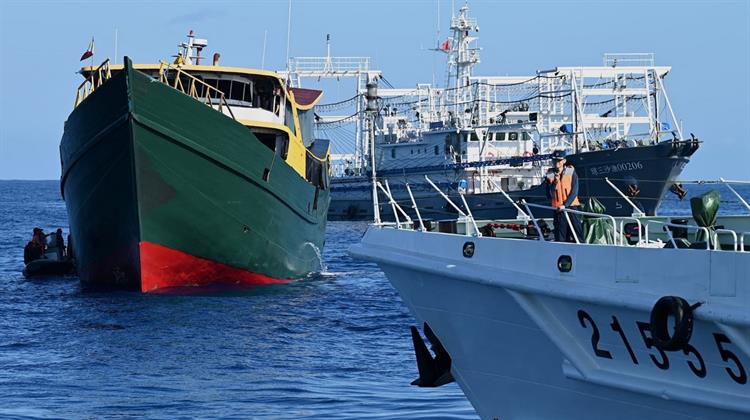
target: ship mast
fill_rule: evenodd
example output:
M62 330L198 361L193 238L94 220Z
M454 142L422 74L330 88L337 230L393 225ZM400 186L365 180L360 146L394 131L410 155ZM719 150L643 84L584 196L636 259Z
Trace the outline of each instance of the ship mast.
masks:
M201 52L203 48L207 46L208 42L207 39L203 39L195 38L193 30L190 30L187 36L189 41L178 44L179 49L175 62L177 64L193 64L200 65L201 59Z
M463 105L468 105L472 101L471 80L473 67L480 62L479 49L476 45L478 37L472 36L470 32L479 32L479 27L476 19L468 16L469 7L466 3L459 11L459 15L451 18L451 24L450 28L452 32L448 60L446 83L446 88L454 90L453 95L449 95L453 100L453 114L459 121L463 118L461 110ZM468 124L460 124L465 127Z

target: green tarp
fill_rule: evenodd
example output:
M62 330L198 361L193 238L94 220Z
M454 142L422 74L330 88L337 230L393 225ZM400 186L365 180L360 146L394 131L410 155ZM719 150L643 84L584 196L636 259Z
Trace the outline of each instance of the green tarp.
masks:
M585 243L592 244L615 244L614 230L610 218L584 216L583 223ZM590 197L585 203L583 207L583 211L591 213L604 214L607 208L596 198Z
M720 203L720 193L714 189L704 194L690 199L691 210L694 219L698 226L704 227L708 228L710 238L704 238L704 231L699 231L696 235L696 241L710 241L713 246L712 239L715 233L717 217Z

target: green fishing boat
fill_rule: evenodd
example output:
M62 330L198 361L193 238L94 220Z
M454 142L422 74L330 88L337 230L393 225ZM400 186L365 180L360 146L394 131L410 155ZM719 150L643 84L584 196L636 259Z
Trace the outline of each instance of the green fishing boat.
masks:
M200 52L207 43L191 34L174 63L134 64L126 57L123 65L112 65L107 61L97 67L85 67L74 108L67 121L60 147L62 167L61 191L66 204L79 275L85 286L135 289L150 292L193 286L243 286L283 282L303 277L320 269L329 197L329 142L313 138L314 106L322 95L321 91L287 87L283 79L275 72L219 65L217 53L211 65L201 64Z

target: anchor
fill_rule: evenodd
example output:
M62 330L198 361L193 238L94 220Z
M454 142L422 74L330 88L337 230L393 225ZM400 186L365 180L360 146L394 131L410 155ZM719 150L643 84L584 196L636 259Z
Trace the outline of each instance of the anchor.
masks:
M451 366L451 358L437 337L426 322L423 328L425 335L431 344L435 357L433 357L419 333L418 329L414 326L410 327L412 337L419 375L419 377L410 383L419 387L438 387L455 381L450 370Z

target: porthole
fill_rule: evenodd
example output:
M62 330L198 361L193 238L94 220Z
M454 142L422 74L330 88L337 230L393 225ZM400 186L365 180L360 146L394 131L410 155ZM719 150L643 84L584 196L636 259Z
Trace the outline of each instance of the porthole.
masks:
M566 255L561 255L558 259L557 264L558 270L563 273L567 273L571 271L573 266L572 259L570 256Z
M463 255L464 257L469 258L473 257L475 250L475 246L474 242L465 242L463 246Z

